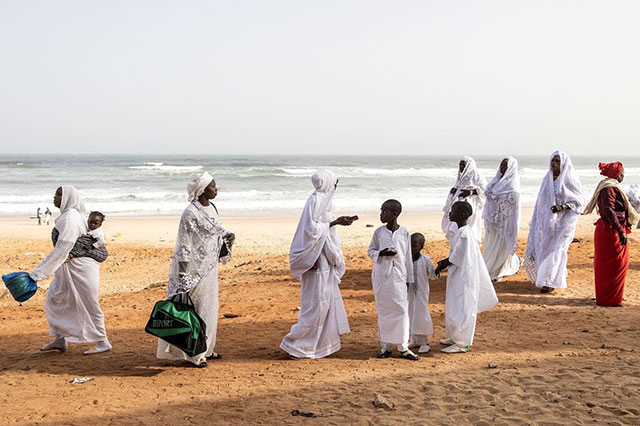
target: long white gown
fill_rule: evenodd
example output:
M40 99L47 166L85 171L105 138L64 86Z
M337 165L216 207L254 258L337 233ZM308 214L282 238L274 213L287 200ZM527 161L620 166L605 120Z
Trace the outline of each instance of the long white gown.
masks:
M384 225L375 229L368 251L368 255L374 262L372 273L372 282L378 316L379 339L381 343L403 345L408 343L410 331L410 324L409 319L407 283L414 283L413 268L411 253L410 233L408 229L401 225L394 233ZM379 256L379 252L386 248L394 248L398 253L393 256Z
M484 260L492 280L498 280L503 277L516 274L520 270L521 260L515 253L518 245L518 231L520 220L520 183L518 173L518 164L515 158L508 156L507 169L503 175L498 168L496 175L486 187L486 201L483 213L485 224L485 237L483 253Z
M206 324L206 336L207 348L205 352L189 357L180 349L158 338L157 358L178 361L188 361L197 365L206 360L206 357L213 355L216 342L219 307L218 290L218 256L227 231L222 228L217 211L213 205L204 206L195 201L186 208L181 217L176 245L170 271L168 298L179 294L179 301L187 302L186 292L188 291L196 311ZM179 266L180 262L188 264L187 274L182 276L179 272ZM225 262L230 259L230 253L224 258L219 260Z
M418 344L428 344L428 336L433 335L433 322L428 308L430 291L429 280L438 278L435 273L435 268L433 262L428 256L421 254L417 261L413 261L413 270L415 282L408 285L408 310L410 321L410 333L412 338L412 342Z
M104 322L104 316L99 304L99 263L88 257L67 258L77 239L87 233L87 222L81 211L84 211L84 206L80 200L76 189L70 186L63 186L61 213L55 222L55 227L59 232L58 240L53 250L45 259L30 275L35 281L40 281L55 273L46 294L45 303L45 312L49 325L50 336L64 337L67 342L82 343L106 341L107 337Z
M559 175L554 181L552 172L550 168L542 182L536 202L531 220L526 252L523 265L530 279L537 287L566 288L568 249L574 237L577 222L585 204L584 192L568 155L561 151L557 151L552 154L551 159L557 154L561 159L561 170ZM570 209L552 213L551 206L567 204Z
M458 229L452 240L448 259L451 263L448 268L445 305L445 327L446 337L450 339L457 345L461 347L470 347L473 341L478 313L491 309L497 304L498 300L473 231L467 225Z
M335 227L329 226L334 217L332 210L332 202L335 191L336 176L328 170L320 170L311 177L315 190L308 199L303 211L290 248L290 268L295 277L301 281L300 303L301 308L298 314L298 322L291 327L290 331L282 340L280 348L296 358L323 358L336 352L341 348L340 335L350 332L342 297L338 286L345 271L344 259L340 247L340 240Z

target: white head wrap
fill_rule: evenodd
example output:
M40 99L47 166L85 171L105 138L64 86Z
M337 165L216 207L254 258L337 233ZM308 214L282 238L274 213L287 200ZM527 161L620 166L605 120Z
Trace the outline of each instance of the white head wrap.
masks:
M198 174L192 176L190 181L187 186L189 202L193 202L197 200L199 196L203 194L206 187L213 181L213 177L209 173L205 171L205 172Z

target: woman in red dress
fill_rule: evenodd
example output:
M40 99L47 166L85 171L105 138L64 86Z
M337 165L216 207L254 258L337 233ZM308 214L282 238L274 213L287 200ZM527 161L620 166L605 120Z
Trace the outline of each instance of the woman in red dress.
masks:
M596 207L601 218L595 223L594 244L594 265L596 304L602 306L621 306L629 261L629 248L627 242L627 236L631 231L631 224L636 221L637 214L619 185L624 179L624 171L622 163L617 162L608 164L602 163L598 164L602 175L607 176L598 185L591 201L585 209L584 214L588 214Z

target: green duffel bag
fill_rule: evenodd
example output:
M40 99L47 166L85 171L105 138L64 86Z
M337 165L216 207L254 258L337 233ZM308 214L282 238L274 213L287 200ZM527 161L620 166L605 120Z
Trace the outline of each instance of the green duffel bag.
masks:
M205 352L207 348L206 337L206 324L195 310L192 300L187 293L187 303L180 302L176 300L179 296L175 296L171 299L157 302L154 307L148 322L145 328L146 332L163 340L172 345L177 347L190 357Z

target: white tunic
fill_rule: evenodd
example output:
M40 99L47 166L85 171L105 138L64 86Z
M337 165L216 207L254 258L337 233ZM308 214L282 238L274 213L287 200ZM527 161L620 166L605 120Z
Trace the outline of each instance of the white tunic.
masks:
M417 261L413 261L413 269L415 282L412 284L408 284L408 309L410 320L410 333L413 337L417 335L424 336L433 335L433 322L428 308L430 288L429 285L429 280L438 278L435 273L434 265L432 261L428 256L421 254Z
M372 273L372 282L378 316L379 340L384 343L397 344L404 344L408 342L410 330L408 307L407 283L414 283L413 264L411 254L410 231L401 225L394 233L384 225L375 230L368 251L368 255L374 262ZM379 256L379 252L386 248L394 248L398 253L393 256Z
M77 238L86 233L87 229L87 221L78 210L71 208L62 212L56 221L55 227L59 232L58 240L53 250L47 257L30 275L35 281L42 281L55 272L46 295L45 304L45 311L49 325L50 336L63 337L69 342L80 343L103 341L107 339L104 321L104 315L99 306L99 263L88 257L76 257L69 260L68 256ZM63 185L63 201L71 188Z
M446 336L459 346L463 347L472 345L478 313L491 309L497 304L498 300L473 232L468 226L464 226L457 231L452 240L449 255L449 260L451 264L448 268L445 307L445 328Z

